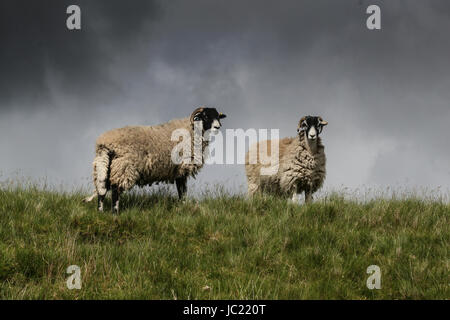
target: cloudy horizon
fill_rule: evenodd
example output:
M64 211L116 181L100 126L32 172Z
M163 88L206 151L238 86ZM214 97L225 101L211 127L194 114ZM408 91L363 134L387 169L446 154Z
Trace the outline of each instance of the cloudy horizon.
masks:
M203 0L181 1L89 1L43 0L39 1L8 0L0 2L0 151L0 181L19 175L75 187L90 183L95 140L103 131L127 125L152 125L187 116L199 105L213 106L228 116L222 121L223 129L278 128L282 137L295 135L298 120L305 115L319 115L329 122L322 135L327 157L327 176L324 188L372 186L402 186L406 188L450 188L450 150L448 146L450 115L450 42L447 34L450 29L450 3L441 0L421 1L312 0L308 1L211 1ZM244 165L212 165L204 167L195 183L202 190L218 182L233 190L245 191ZM66 8L72 4L80 5L82 30L69 32L66 27ZM366 28L366 9L371 3L381 7L381 30L371 31Z

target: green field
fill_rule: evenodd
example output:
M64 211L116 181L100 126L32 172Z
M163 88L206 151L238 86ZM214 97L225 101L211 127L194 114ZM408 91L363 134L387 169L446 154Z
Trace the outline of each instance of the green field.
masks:
M147 195L135 193L123 196L121 215L95 212L95 204L81 203L84 194L48 191L35 187L11 187L0 190L0 299L449 299L449 231L450 205L440 200L421 200L413 197L397 199L376 199L362 203L343 199L339 194L332 194L310 205L295 205L278 198L262 197L248 200L241 196L216 195L180 202L165 192ZM81 268L82 290L69 290L66 286L66 267L77 264ZM370 290L366 287L367 269L371 264L381 267L381 289Z

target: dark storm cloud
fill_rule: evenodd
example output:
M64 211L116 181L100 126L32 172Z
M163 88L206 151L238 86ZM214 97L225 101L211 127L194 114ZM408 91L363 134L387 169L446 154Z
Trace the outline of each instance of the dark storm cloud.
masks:
M187 115L199 104L212 104L227 113L225 128L280 128L280 136L294 135L297 119L306 114L320 114L330 122L324 133L328 159L327 185L393 184L399 182L411 185L449 186L450 174L448 167L450 151L446 148L450 118L450 71L449 58L450 3L442 0L373 1L361 0L334 1L330 0L238 1L183 0L165 1L11 1L0 3L0 72L0 134L12 138L0 141L0 147L11 150L6 158L0 160L2 169L26 168L35 176L50 175L73 181L89 175L93 140L104 130L128 124L152 124ZM203 170L199 181L223 181L224 171L231 180L226 183L245 182L242 166L225 166L218 170L213 166ZM65 9L70 4L78 4L82 11L82 31L70 32L65 27ZM365 26L369 4L379 4L382 14L382 31L369 31ZM26 155L30 149L38 160L31 162ZM67 174L68 162L73 170Z
M93 95L100 96L107 96L112 94L116 88L115 83L108 73L109 66L114 62L112 52L127 50L142 32L145 23L154 19L159 15L159 8L154 1L91 1L43 0L35 1L13 0L5 0L0 3L0 68L1 72L0 83L0 108L6 108L22 102L22 109L27 105L38 107L48 101L50 97L48 78L52 76L58 78L60 88L67 94L82 99ZM69 31L66 27L66 7L75 3L82 8L82 31Z

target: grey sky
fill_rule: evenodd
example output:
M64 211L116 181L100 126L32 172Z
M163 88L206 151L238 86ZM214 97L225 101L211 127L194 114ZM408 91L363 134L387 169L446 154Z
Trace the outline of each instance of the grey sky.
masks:
M294 135L298 119L306 114L320 115L330 123L323 133L328 161L326 187L371 185L385 186L398 184L413 187L450 187L450 156L448 124L450 120L450 39L450 2L442 0L372 1L351 0L341 1L295 0L273 1L198 1L80 1L42 0L38 1L4 0L0 4L0 140L2 180L15 172L38 179L44 177L51 181L73 186L89 184L96 137L105 130L130 124L155 124L189 115L195 107L204 104L215 106L229 116L223 122L225 128L280 128L280 136ZM221 182L233 190L245 185L243 165L228 165L223 167L208 166L200 174L197 184ZM68 31L65 26L66 7L77 3L82 9L82 31ZM370 31L365 27L366 7L377 3L382 9L382 31Z

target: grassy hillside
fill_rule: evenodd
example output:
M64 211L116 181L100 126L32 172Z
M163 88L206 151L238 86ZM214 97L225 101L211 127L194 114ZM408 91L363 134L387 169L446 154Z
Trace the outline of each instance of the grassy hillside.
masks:
M95 212L95 204L81 204L82 194L63 194L30 187L0 190L0 299L262 299L420 299L425 298L438 299L449 298L449 229L450 205L438 201L411 199L374 200L363 204L344 200L336 194L308 206L293 205L276 198L262 197L249 201L241 197L220 196L182 203L165 194L141 195L127 195L122 202L123 210L119 216ZM81 267L82 290L67 290L65 269L73 264ZM370 290L366 288L367 266L377 264L382 271L381 290Z

